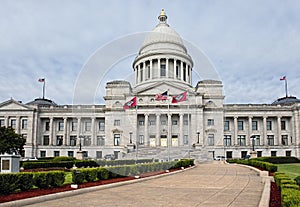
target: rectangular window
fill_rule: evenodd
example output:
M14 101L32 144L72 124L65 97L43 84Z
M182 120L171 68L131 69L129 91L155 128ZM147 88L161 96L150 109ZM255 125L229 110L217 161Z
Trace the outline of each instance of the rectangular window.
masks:
M255 138L255 146L259 146L260 144L260 135L256 135Z
M49 137L50 136L47 135L43 136L43 145L44 145L48 146L49 144Z
M224 135L224 146L231 146L231 135Z
M63 131L64 129L64 122L63 121L59 121L58 124L58 131Z
M45 123L45 131L49 131L50 129L50 123L51 122L47 121Z
M114 126L120 126L120 120L114 120Z
M176 120L172 120L172 125L178 125L178 121Z
M257 151L257 157L262 157L262 151Z
M84 136L84 146L90 146L91 144L91 136Z
M288 145L288 135L282 135L282 145Z
M286 157L291 157L291 151L289 150L287 151L286 152Z
M208 119L207 124L209 126L213 126L214 124L214 119Z
M77 136L73 136L75 135L71 136L70 137L70 146L76 146L76 144Z
M10 122L10 127L14 129L16 129L16 119L11 119Z
M114 134L114 146L119 146L120 144L120 134Z
M184 120L183 123L184 125L188 125L188 120Z
M144 120L140 120L139 122L139 126L144 126Z
M102 159L102 151L96 151L96 158L98 159Z
M40 157L46 157L46 151L40 151Z
M84 124L84 130L87 131L91 131L91 121L89 120L90 121L85 121Z
M56 143L57 146L59 146L63 145L63 136L59 135L61 136L57 136Z
M161 123L161 125L166 125L166 121L164 120L162 120Z
M229 131L230 130L229 125L229 121L224 121L224 131Z
M68 151L68 157L74 157L74 151Z
M252 121L252 130L254 131L258 130L258 122L256 121Z
M54 151L54 157L59 157L60 155L60 151Z
M247 151L241 151L241 158L245 158L247 155Z
M281 123L281 130L286 130L286 121L282 120Z
M238 145L241 146L245 146L246 142L246 136L244 135L238 135Z
M4 127L5 125L5 120L4 119L0 119L0 127Z
M208 134L208 146L213 146L214 144L214 134Z
M272 121L267 121L267 130L270 131L272 130Z
M77 130L78 122L76 121L72 121L71 124L71 129L72 131L76 131Z
M232 151L226 151L226 158L231 159L232 157Z
M154 126L155 125L155 121L154 120L150 120L149 122L150 126Z
M22 119L21 128L24 130L28 129L27 128L28 123L27 119Z
M244 130L244 128L243 121L238 121L238 130Z
M99 131L105 131L105 122L104 121L100 121L99 124Z
M277 155L277 151L271 151L271 155L272 157L276 157Z
M267 143L269 146L273 146L274 144L274 135L267 135Z
M184 135L184 145L187 145L188 143L188 135Z
M166 65L165 64L161 64L160 69L161 78L162 77L166 77Z
M104 146L105 144L105 140L103 136L97 136L97 146Z
M139 135L139 145L144 145L144 135Z

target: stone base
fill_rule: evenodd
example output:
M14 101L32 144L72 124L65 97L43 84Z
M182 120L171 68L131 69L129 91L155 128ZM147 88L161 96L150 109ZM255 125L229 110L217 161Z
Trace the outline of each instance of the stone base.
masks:
M133 152L135 149L135 145L131 143L129 144L127 144L127 151L129 152Z
M255 151L250 151L250 158L257 158L257 152Z
M195 149L202 149L202 145L198 143L195 144Z
M76 155L76 159L83 160L83 151L78 151Z

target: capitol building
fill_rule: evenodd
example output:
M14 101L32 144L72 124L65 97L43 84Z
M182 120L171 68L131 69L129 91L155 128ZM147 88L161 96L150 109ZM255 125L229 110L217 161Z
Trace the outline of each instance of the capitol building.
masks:
M287 96L268 104L224 104L224 98L222 81L210 79L199 80L193 87L192 77L194 62L178 33L167 24L167 16L163 9L158 18L158 24L146 37L132 64L134 73L134 84L124 80L107 81L104 96L105 104L83 105L60 105L48 99L39 98L28 103L24 103L11 99L0 104L0 126L12 127L27 140L22 157L32 157L75 156L81 147L86 158L99 159L112 154L118 159L150 158L164 160L186 158L190 157L199 160L208 160L218 156L224 156L228 158L244 158L254 149L258 156L295 156L300 158L300 100L295 97Z

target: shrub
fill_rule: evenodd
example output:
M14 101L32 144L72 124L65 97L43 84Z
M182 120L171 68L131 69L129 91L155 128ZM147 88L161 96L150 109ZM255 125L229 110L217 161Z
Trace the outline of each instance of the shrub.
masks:
M300 191L298 190L287 188L283 188L281 192L282 202L282 207L299 207L300 205Z
M26 173L21 173L17 174L18 180L18 189L19 187L21 191L26 191L32 188L33 188L34 184L34 179L33 181L34 173L28 172L24 172Z
M65 180L65 173L61 171L50 171L52 172L48 172L48 177L50 177L50 186L55 187L57 187L62 186Z
M293 163L299 163L300 161L298 158L294 157L262 157L258 158L255 158L255 160L267 162L275 164Z
M296 183L296 184L300 186L300 176L298 176L295 178L294 179Z
M0 174L0 194L9 194L17 190L18 188L18 181L17 174L11 173L6 173L4 174Z
M81 171L82 170L74 170L72 171L73 177L73 183L78 184L82 184L84 182L85 178L84 172L83 174Z
M87 169L81 170L81 173L85 174L84 175L85 180L89 182L96 181L97 177L97 169L95 168L90 168L92 169Z
M97 178L100 180L107 180L109 177L109 171L107 169L103 168L98 168L97 171Z
M36 174L35 172L34 179L34 185L41 189L48 188L52 182L52 176L48 173L50 172L37 172Z
M77 159L73 157L63 156L59 156L61 157L57 157L53 158L52 162L56 162L69 161L74 161Z
M75 162L75 166L79 168L86 167L84 168L89 167L99 167L99 166L95 161L91 160L76 160Z

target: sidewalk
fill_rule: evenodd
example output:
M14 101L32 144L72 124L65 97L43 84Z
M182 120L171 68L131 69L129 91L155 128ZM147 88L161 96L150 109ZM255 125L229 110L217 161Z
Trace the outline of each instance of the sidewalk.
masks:
M158 178L115 187L105 188L82 194L46 201L39 199L39 203L28 205L33 207L56 206L66 207L69 206L75 207L92 206L130 206L134 207L147 206L196 206L219 207L223 206L240 207L258 207L263 190L264 184L256 171L241 166L224 164L223 162L214 161L216 162L200 164L193 169L188 170L175 174Z

